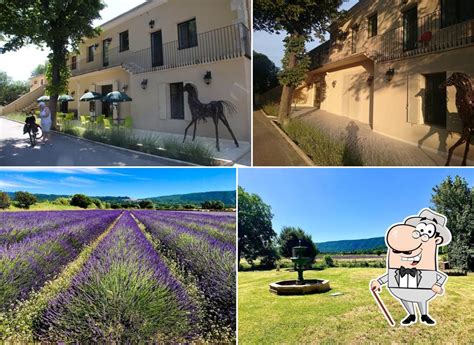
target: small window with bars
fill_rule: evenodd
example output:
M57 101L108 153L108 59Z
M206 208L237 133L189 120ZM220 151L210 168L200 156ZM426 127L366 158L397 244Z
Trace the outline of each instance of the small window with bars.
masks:
M73 56L71 60L71 70L76 70L77 68L77 56Z
M128 30L123 32L119 34L119 39L120 49L119 47L120 52L127 51L129 50L129 32Z
M378 32L378 18L377 13L375 13L368 18L368 35L369 39L371 37L377 36Z
M93 45L88 47L88 57L87 61L89 62L93 62L94 60L94 54L95 46Z

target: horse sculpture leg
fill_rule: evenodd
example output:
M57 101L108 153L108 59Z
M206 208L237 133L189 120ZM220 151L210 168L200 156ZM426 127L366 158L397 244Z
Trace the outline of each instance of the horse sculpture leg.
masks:
M467 164L467 158L469 151L470 147L470 143L472 134L472 132L469 132L469 136L467 137L465 150L463 159L462 164L462 166L466 166Z
M193 137L192 141L193 140L194 141L196 136L197 122L197 120L194 124Z
M216 147L219 152L220 152L219 136L218 131L218 118L214 116L213 119L215 125L216 137Z
M460 139L449 149L448 154L448 158L446 164L446 166L449 166L454 150L464 142L464 141L468 139L465 137L466 133L463 133Z
M196 121L192 120L190 124L186 127L184 136L183 143L185 142L187 134L188 129L194 124L196 125Z
M239 148L239 144L228 122L224 114L221 114L220 117L225 126L226 126L232 137L237 148L238 146Z

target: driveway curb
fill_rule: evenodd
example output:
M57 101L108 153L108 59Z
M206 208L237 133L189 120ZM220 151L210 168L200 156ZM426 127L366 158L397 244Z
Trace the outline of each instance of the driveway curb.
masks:
M276 124L276 120L271 119L271 117L266 113L262 110L260 110L266 117L270 118L270 122L276 129L284 139L294 150L303 161L309 166L317 166L292 139Z
M104 143L72 135L62 132L52 130L50 131L54 133L60 135L74 139L82 140L87 142L100 145L108 148L117 149L130 153L152 158L156 159L160 159L171 162L181 164L182 166L186 166L205 167L205 166L194 163L179 160L161 156L133 150L125 148ZM215 158L211 158L215 161L222 163L223 164L219 166L233 166L234 162L233 161ZM22 122L15 120L7 118L5 116L1 116L5 119L14 122L18 123L23 124Z

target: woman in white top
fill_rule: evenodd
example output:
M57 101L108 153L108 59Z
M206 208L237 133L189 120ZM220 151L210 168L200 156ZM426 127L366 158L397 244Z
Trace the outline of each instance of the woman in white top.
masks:
M40 112L39 116L41 120L41 126L43 131L44 141L45 142L50 140L50 132L52 123L50 110L43 101L39 105Z

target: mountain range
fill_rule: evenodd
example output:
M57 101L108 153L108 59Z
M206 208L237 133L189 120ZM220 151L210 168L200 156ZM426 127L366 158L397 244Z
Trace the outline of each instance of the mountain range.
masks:
M226 207L235 207L236 203L236 191L209 191L211 192L206 192L183 194L145 198L141 199L133 199L127 196L91 196L92 198L96 198L104 202L115 203L121 203L129 201L150 200L157 204L175 205L180 204L196 204L198 205L205 201L222 201ZM52 201L58 198L69 198L73 195L40 194L34 194L39 201ZM8 193L11 198L14 198L14 193Z
M384 237L377 237L373 238L365 239L349 240L329 241L327 242L317 243L317 247L321 253L349 253L358 252L379 250L379 249L383 251L386 250L385 239Z

